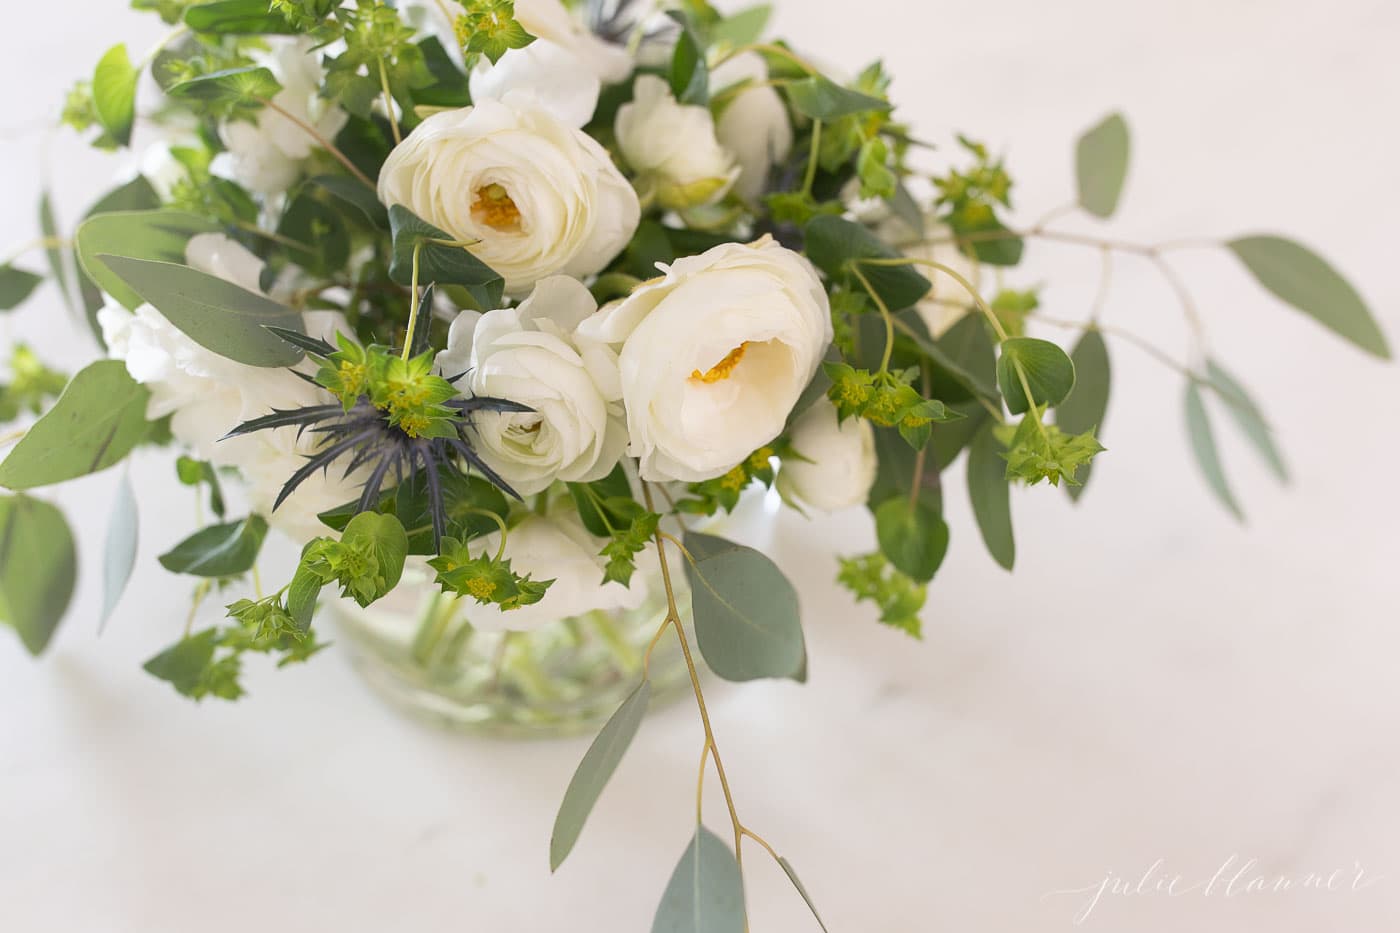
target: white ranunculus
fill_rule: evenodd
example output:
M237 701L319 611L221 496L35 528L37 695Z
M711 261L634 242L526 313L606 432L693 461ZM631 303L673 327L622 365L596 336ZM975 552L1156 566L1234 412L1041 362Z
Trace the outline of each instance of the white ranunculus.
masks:
M623 158L638 176L640 190L654 196L663 207L677 210L715 203L725 195L740 173L734 158L718 141L712 116L706 107L678 103L667 82L656 75L644 74L635 79L633 100L619 108L615 121L615 133Z
M852 416L839 423L836 409L827 398L818 399L794 421L791 431L791 445L799 457L785 457L777 480L777 486L782 494L819 510L830 512L864 503L874 482L877 468L874 433L869 420Z
M616 464L627 441L620 400L606 398L571 338L576 326L597 309L590 292L577 280L563 275L540 280L529 298L516 307L494 310L478 317L469 311L452 323L447 349L438 356L438 368L449 376L470 370L463 381L473 395L505 398L532 407L532 412L478 412L472 416L478 454L523 496L543 491L555 480L587 482L603 478ZM469 363L463 367L464 345L471 344Z
M625 49L601 40L570 15L558 0L516 0L514 18L537 39L523 48L509 50L494 64L483 57L469 76L472 100L500 99L512 90L527 89L537 94L544 106L560 120L572 126L582 127L593 117L602 85L623 81L631 71L632 63Z
M599 555L606 541L590 534L574 512L558 512L547 517L531 515L508 531L504 556L511 560L512 570L521 575L531 574L535 580L554 580L540 602L505 611L494 606L472 605L466 610L466 618L476 628L490 631L525 630L590 612L636 609L648 598L648 574L641 570L655 567L654 546L637 556L638 569L628 587L614 581L600 585L606 563ZM499 544L499 531L472 541L472 554L494 554Z
M296 180L304 162L317 144L305 130L271 108L262 108L251 120L231 120L221 125L220 133L227 151L216 157L212 167L216 173L231 178L252 192L267 195L285 192ZM268 37L269 51L252 53L255 62L270 69L283 88L271 99L276 105L316 129L323 137L330 138L341 130L348 118L344 111L321 96L324 73L311 39L304 37L293 39Z
M169 415L172 435L196 455L217 465L237 467L247 481L250 507L302 541L324 530L315 515L355 496L354 485L340 480L338 474L312 476L273 514L270 509L279 489L315 447L318 440L309 433L298 438L294 427L220 440L233 426L278 409L326 403L331 397L286 369L248 366L215 353L194 342L149 304L139 305L133 313L111 301L96 313L111 357L123 360L132 377L151 391L146 416L152 420ZM189 266L256 292L263 265L257 257L223 234L202 234L191 239L185 253ZM305 317L308 332L320 337L349 328L340 314L309 311Z
M696 482L719 476L778 436L793 405L814 374L833 336L827 295L809 261L766 236L752 244L727 243L671 264L663 278L635 289L626 299L608 306L581 324L575 338L588 353L592 344L617 351L621 394L626 408L630 454L639 458L644 480Z
M710 79L711 87L720 90L747 82L724 107L719 116L716 131L719 142L736 157L741 171L733 189L746 200L753 201L762 193L771 166L787 157L793 144L793 133L787 109L775 88L766 85L768 73L762 57L753 51L730 58L713 70Z
M428 116L390 155L379 174L379 197L387 205L400 204L460 241L474 243L471 252L503 276L509 294L526 294L540 278L556 274L583 276L598 272L629 242L641 215L636 193L614 166L606 150L581 131L556 119L530 95L515 91L502 101L484 100L472 107Z

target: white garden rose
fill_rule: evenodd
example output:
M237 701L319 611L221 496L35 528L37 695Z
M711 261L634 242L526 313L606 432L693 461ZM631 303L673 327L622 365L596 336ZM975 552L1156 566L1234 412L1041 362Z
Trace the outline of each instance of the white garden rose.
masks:
M581 131L556 119L530 95L516 91L501 101L485 100L471 107L429 115L389 156L379 176L379 197L387 205L400 204L460 241L472 243L471 252L504 277L507 291L514 296L527 293L539 279L556 274L583 276L598 272L628 243L639 221L640 209L636 193L614 166L606 150Z
M755 52L746 52L727 60L714 69L710 77L710 85L723 95L725 88L744 85L721 110L716 127L716 134L721 145L735 156L741 169L733 190L747 201L754 201L762 192L771 166L787 157L793 144L793 133L787 109L775 88L766 85L768 74L763 58Z
M650 572L634 572L629 586L613 581L600 585L606 562L599 554L607 542L589 533L574 511L558 511L546 516L530 515L508 531L504 554L517 574L531 574L535 580L554 580L539 602L504 611L495 606L474 604L466 610L466 617L475 628L488 631L527 630L594 611L630 610L640 607L648 596ZM499 531L471 541L471 553L494 555L499 545ZM636 558L639 571L655 571L655 546L650 546Z
M262 108L249 120L231 120L221 125L220 134L227 151L216 157L212 165L215 173L232 179L254 193L268 195L283 193L296 181L306 160L317 143L305 130L272 108ZM267 37L268 51L252 52L253 62L270 69L283 88L272 99L273 103L313 128L323 137L332 138L342 129L348 118L347 113L320 95L325 75L312 39L303 36L293 39Z
M515 0L514 13L516 21L536 39L522 48L509 50L494 64L483 57L470 74L470 89L473 101L500 99L513 90L530 89L538 96L542 105L562 121L580 128L592 118L603 85L622 81L631 73L632 63L625 49L603 41L572 16L558 0Z
M479 317L470 311L458 317L450 328L448 348L437 356L438 369L449 377L466 371L462 384L474 395L504 398L532 407L531 412L478 412L472 416L478 454L523 496L545 490L555 479L583 483L603 478L616 464L626 444L626 429L618 396L606 397L571 337L579 323L597 310L589 290L574 278L556 276L540 280L529 298L516 307L491 311ZM615 385L615 373L603 381ZM464 349L471 345L469 360Z
M621 394L625 405L629 437L628 453L639 458L642 478L653 481L700 481L722 475L782 432L788 413L814 374L833 336L827 294L808 260L766 236L751 244L727 243L671 264L663 278L638 288L627 297L581 323L575 339L588 352L590 343L617 351Z
M318 442L311 433L298 437L294 427L222 439L238 423L280 409L327 403L331 396L285 369L249 366L223 357L194 342L149 304L140 305L132 312L111 301L96 313L111 357L123 360L131 377L151 390L146 415L152 420L170 416L171 433L196 456L220 466L237 467L246 481L250 507L301 541L324 531L316 515L355 496L356 487L338 476L319 473L309 478L274 514L271 507L282 485L305 461ZM257 292L263 261L222 233L193 236L186 248L187 263L193 268ZM304 317L309 334L328 338L338 329L350 332L341 314L328 312L307 312Z
M839 423L835 406L824 396L819 398L793 422L790 435L792 448L798 456L784 458L777 480L777 487L783 495L820 510L830 512L862 504L866 501L876 476L877 460L873 427L867 419L852 416Z
M645 74L635 79L633 100L619 108L615 121L615 134L624 160L638 176L639 189L666 208L678 210L715 203L726 194L740 173L734 158L719 142L709 108L678 103L667 82L655 75Z

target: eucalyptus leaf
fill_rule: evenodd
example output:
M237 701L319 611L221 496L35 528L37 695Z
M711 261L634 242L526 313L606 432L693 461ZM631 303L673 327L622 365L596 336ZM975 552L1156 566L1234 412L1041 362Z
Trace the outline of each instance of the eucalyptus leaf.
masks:
M379 200L375 191L367 187L357 179L341 175L319 175L308 180L307 184L320 187L343 202L356 208L373 225L384 230L390 229L388 211Z
M853 262L862 259L897 259L901 256L862 225L834 215L819 215L810 221L805 230L807 255L828 277L838 281L850 280L863 290L858 280L850 272ZM913 306L929 291L932 284L911 265L888 266L860 264L859 270L890 311L896 311Z
M1226 244L1253 274L1262 286L1279 298L1367 352L1383 359L1389 359L1391 354L1385 337L1360 295L1329 263L1300 244L1274 235L1257 235L1233 239Z
M897 569L919 582L926 582L932 579L946 555L949 543L949 528L941 516L922 501L911 502L902 496L886 500L875 512L877 538L882 552Z
M217 35L274 34L294 34L300 31L292 25L279 13L272 11L269 0L217 0L190 7L185 11L184 23L195 32Z
M483 309L493 309L499 306L504 290L504 283L501 276L463 247L442 245L431 240L454 241L452 236L419 218L406 207L396 204L388 208L394 246L389 276L400 285L409 285L412 281L413 256L415 245L419 244L419 283L435 282L439 285L463 285Z
M997 381L1009 411L1015 414L1027 413L1031 405L1020 377L1023 372L1037 406L1056 406L1065 400L1074 389L1076 378L1074 365L1070 358L1057 344L1036 338L1012 337L1002 342L997 367Z
M967 479L971 503L979 531L990 554L999 565L1008 570L1012 570L1015 560L1015 545L1010 510L1010 486L1006 474L1006 462L1003 457L1004 448L996 438L993 422L988 421L974 437L970 446L967 465Z
M267 532L267 522L259 515L252 515L243 520L216 524L197 531L157 558L167 571L203 577L222 577L235 576L246 572L254 566Z
M74 540L61 511L51 504L22 495L0 497L0 619L14 628L28 651L37 656L45 649L71 601L76 576L77 558Z
M126 588L134 567L139 539L139 512L128 474L123 474L115 492L107 530L103 569L104 591L103 606L98 629L100 635Z
M1121 114L1113 113L1080 137L1076 149L1076 170L1080 206L1097 217L1106 218L1112 215L1116 209L1125 182L1130 152L1130 139L1126 122Z
M790 82L785 86L793 108L798 112L812 119L828 122L847 115L871 112L888 112L892 105L887 101L843 87L823 76L814 75Z
M1111 370L1107 347L1101 332L1092 326L1084 332L1071 353L1076 379L1073 391L1056 409L1056 424L1068 434L1077 435L1092 431L1100 438L1109 398ZM1092 463L1086 463L1078 469L1077 482L1063 484L1073 500L1078 501L1091 477Z
M7 264L0 266L0 311L9 311L21 305L43 281L43 276L29 271Z
M124 458L148 433L145 414L149 391L130 377L123 362L118 360L98 360L75 374L52 409L34 423L0 464L0 485L12 489L26 489L53 484L106 469Z
M740 10L727 16L709 29L709 41L714 45L727 45L733 48L745 46L757 41L762 35L772 14L771 4L758 4Z
M777 861L812 913L823 933L829 933L813 901L788 860L780 856Z
M77 256L83 271L98 287L128 309L135 309L143 299L99 258L103 254L180 263L185 262L186 248L191 238L199 234L219 232L222 228L213 221L195 214L166 210L99 211L89 217L78 227L75 238Z
M979 397L997 406L1000 402L1000 395L996 387L996 358L995 347L979 314L966 315L937 340L908 335L931 362L931 397L957 400ZM953 385L960 387L962 392L955 392Z
M260 294L248 291L222 279L179 264L102 254L98 258L185 335L210 351L241 363L259 367L284 367L293 365L301 359L303 351L266 330L268 325L300 333L305 332L301 314Z
M1281 482L1287 483L1289 479L1288 470L1267 423L1259 407L1240 383L1213 359L1208 359L1206 363L1208 383L1227 406L1227 410L1246 437L1258 451Z
M651 693L650 681L645 678L609 719L589 748L568 785L554 824L550 845L550 871L556 871L573 849L589 815L633 739L646 713Z
M1007 267L1018 265L1024 255L1024 240L1010 231L994 214L989 211L969 214L956 213L948 218L948 224L957 237L962 238L958 243L959 250L980 262L990 265Z
M66 306L72 311L77 311L71 275L66 256L67 250L59 244L61 239L50 193L46 189L41 195L38 211L41 234L47 242L44 248L51 275L56 283ZM0 301L1 308L4 301Z
M652 925L652 933L746 933L747 926L742 876L736 858L729 846L703 825L699 827L678 863L664 892Z
M100 124L108 136L121 147L129 144L135 117L135 101L139 72L132 66L125 44L118 44L107 51L98 62L92 80L92 95L94 108Z
M1219 456L1210 420L1197 384L1190 380L1186 387L1184 401L1185 418L1191 447L1198 465L1211 490L1226 508L1238 519L1243 521L1244 516L1229 487Z
M768 557L753 549L713 536L687 531L683 542L693 561L687 560L685 570L691 586L696 638L704 658L715 673L728 680L741 681L769 677L781 677L801 680L806 670L806 651L800 622L797 593L791 583Z

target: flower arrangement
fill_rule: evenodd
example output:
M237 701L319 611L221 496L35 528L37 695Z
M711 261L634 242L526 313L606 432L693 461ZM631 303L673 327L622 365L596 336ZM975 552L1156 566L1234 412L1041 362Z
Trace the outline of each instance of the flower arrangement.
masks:
M1203 346L1201 316L1169 260L1172 249L1208 245L1231 251L1268 292L1370 354L1388 359L1387 342L1356 291L1316 253L1277 235L1146 245L1064 232L1054 222L1071 210L1105 220L1115 212L1128 170L1129 130L1115 114L1079 138L1074 203L1027 227L1010 223L1012 180L1004 161L972 138L935 152L896 117L882 67L841 78L764 34L766 7L723 16L703 0L666 5L588 0L132 0L173 27L139 62L117 44L70 94L62 120L103 149L143 148L142 171L96 203L70 237L60 233L46 195L40 204L41 241L55 286L102 347L101 357L68 379L18 345L0 393L0 418L26 422L5 437L0 504L0 617L39 655L67 610L77 573L72 533L60 509L27 491L111 468L143 445L175 447L178 481L195 488L217 518L160 555L166 570L193 578L196 600L252 577L219 624L186 634L145 666L185 697L237 699L249 655L302 663L323 647L312 621L323 596L369 606L390 595L416 565L481 628L523 629L618 606L636 607L648 586L665 594L626 699L603 727L566 790L549 850L552 867L562 864L652 700L652 651L666 638L677 642L704 727L700 790L712 762L731 822L732 847L699 824L660 902L656 929L744 930L742 852L746 840L772 853L810 907L792 866L739 816L705 706L697 656L720 678L806 678L808 665L794 588L763 553L697 527L764 486L796 510L869 509L879 550L839 557L838 580L883 623L920 636L919 612L949 545L939 476L961 457L980 537L998 564L1014 565L1010 485L1064 485L1078 498L1098 456L1111 383L1107 338L1142 342L1093 313L1081 324L1041 316L1036 291L1001 284L1036 240L1063 240L1153 263L1177 296L1195 337L1188 362L1145 348L1185 378L1185 415L1193 454L1216 497L1238 513L1215 448L1206 399L1220 405L1282 477L1284 465L1259 406ZM106 613L116 606L134 562L138 503L121 479L107 531ZM270 528L292 536L303 550L275 592L264 592L254 566ZM44 278L10 261L0 268L0 310L15 309ZM1078 332L1070 349L1029 333L1044 325Z

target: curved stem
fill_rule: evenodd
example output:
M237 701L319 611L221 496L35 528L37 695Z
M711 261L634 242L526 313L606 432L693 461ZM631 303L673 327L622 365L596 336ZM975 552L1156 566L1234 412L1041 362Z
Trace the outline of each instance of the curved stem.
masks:
M852 264L851 270L861 283L876 305L882 316L885 325L886 335L886 343L882 357L880 371L887 372L891 358L894 344L894 331L895 319L886 304L873 287L866 276L860 271L857 264Z
M820 75L820 70L790 50L782 46L770 43L750 43L731 50L719 59L711 66L711 70L736 57L746 52L765 52L788 60L810 75Z
M802 192L803 196L810 196L813 188L818 161L822 128L822 120L813 120L812 135L808 163L805 170Z
M414 341L414 336L419 310L420 296L419 283L422 240L414 242L411 265L410 311L401 358L405 361L409 359Z
M291 113L270 99L258 98L259 103L283 117L306 133L345 167L349 173L373 191L377 191L376 185L337 147L325 136L305 121Z
M393 138L396 146L402 142L402 135L394 113L393 102L388 75L384 60L381 56L378 61L378 68L386 117L390 125Z

